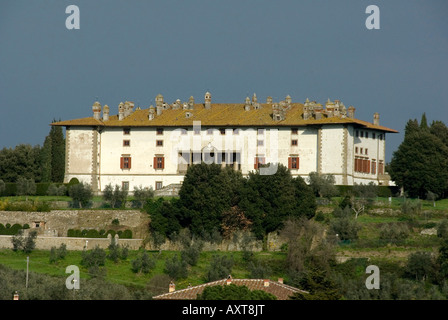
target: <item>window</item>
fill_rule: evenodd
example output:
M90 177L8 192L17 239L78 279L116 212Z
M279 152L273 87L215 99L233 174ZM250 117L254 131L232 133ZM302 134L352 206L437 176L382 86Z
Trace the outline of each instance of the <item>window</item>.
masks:
M383 140L383 135L381 133L379 136L379 140Z
M358 147L355 147L355 152L357 155L358 151Z
M360 154L363 154L363 148L360 148Z
M263 146L264 144L264 140L257 140L257 146Z
M163 188L163 182L160 181L156 181L155 186L155 190L159 190Z
M254 169L259 169L260 165L265 164L265 157L257 156L259 157L255 157L254 165Z
M291 134L298 134L298 129L296 128L292 128L291 130Z
M365 148L365 155L368 155L368 150L369 149Z
M207 133L208 135L212 135L213 133L213 129L207 129Z
M156 140L156 146L163 146L163 140Z
M240 131L240 129L238 128L234 128L233 131L234 136L235 135L239 135Z
M154 169L164 169L164 157L162 156L155 156L154 159Z
M384 174L384 165L383 161L380 160L378 166L378 174L380 175Z
M260 135L264 135L264 129L260 128L258 129L257 130L257 134Z
M359 137L359 132L360 131L356 130L356 137Z
M187 135L188 130L186 128L182 128L181 130L181 134L183 135Z
M159 135L163 135L163 133L164 129L162 128L157 128L156 130L156 134Z
M298 144L298 140L297 139L293 139L292 141L291 139L291 145L293 146L297 146Z
M374 133L372 133L372 138L375 139L376 139L376 134Z
M123 131L124 136L125 135L129 135L130 133L130 128L124 128Z
M123 146L130 146L130 140L123 140Z
M362 139L364 136L364 132L362 130L360 135Z
M366 139L367 138L369 137L369 133L367 131L365 134Z
M356 157L355 160L354 167L354 171L357 172L366 173L370 173L370 160L367 159L369 158L360 158Z
M123 181L122 184L122 190L129 190L129 182L127 181Z
M131 169L131 157L129 156L122 156L120 159L120 168L123 169Z
M376 160L372 160L371 167L371 172L372 174L376 174Z
M194 127L194 134L196 135L200 135L201 133L201 129L199 128Z
M288 158L288 168L291 169L299 169L299 157L297 156L292 156Z

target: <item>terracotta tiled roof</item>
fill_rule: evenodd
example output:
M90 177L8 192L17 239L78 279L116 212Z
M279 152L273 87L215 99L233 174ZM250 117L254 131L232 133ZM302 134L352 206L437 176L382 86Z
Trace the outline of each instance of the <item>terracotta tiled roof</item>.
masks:
M56 122L51 124L57 126L94 126L117 127L189 127L193 126L193 121L201 121L201 126L220 127L236 127L240 126L269 127L292 126L301 126L325 124L347 124L352 123L364 127L389 132L397 132L397 131L383 126L375 125L371 123L353 118L325 117L319 120L313 119L303 120L303 104L297 103L291 103L291 107L286 113L286 118L283 120L274 120L272 117L272 104L260 104L261 108L256 110L252 108L248 111L244 110L244 104L226 104L214 103L209 110L205 108L204 104L195 104L193 110L175 109L170 108L163 111L161 115L155 115L153 120L148 120L149 109L138 109L133 112L122 120L118 120L118 115L111 115L108 121L97 120L92 117ZM193 115L186 117L187 111Z
M262 290L276 296L278 300L288 300L295 292L307 293L307 292L291 286L275 281L260 279L232 279L230 283L241 286L247 286L251 290ZM160 300L193 300L197 298L197 295L202 293L205 288L209 286L226 285L228 280L226 279L216 281L207 283L200 285L178 290L153 297L153 299ZM264 285L265 280L269 282L269 286Z

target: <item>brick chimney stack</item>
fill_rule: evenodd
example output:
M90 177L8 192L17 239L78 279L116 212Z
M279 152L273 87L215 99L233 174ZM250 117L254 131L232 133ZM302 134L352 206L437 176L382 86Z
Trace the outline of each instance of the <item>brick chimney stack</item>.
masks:
M278 282L282 284L283 284L283 278L278 278Z
M264 287L269 287L270 281L269 279L264 279Z
M211 94L210 92L206 92L205 97L205 109L211 109Z
M93 104L92 108L93 112L93 118L97 120L100 120L101 114L101 104L97 101Z
M232 279L231 275L229 275L226 281L226 284L229 285L232 283Z
M175 284L171 281L169 285L169 291L170 293L175 291Z
M374 113L373 124L375 125L379 125L379 113L375 112L377 113Z

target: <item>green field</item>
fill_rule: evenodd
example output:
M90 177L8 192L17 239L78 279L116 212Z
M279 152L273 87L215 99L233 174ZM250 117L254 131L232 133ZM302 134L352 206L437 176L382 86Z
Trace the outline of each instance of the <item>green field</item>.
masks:
M26 270L26 260L29 255L29 270L33 272L46 274L56 276L67 277L65 270L68 265L77 265L80 269L80 274L81 278L90 278L88 270L81 265L81 251L68 251L65 259L59 261L53 264L49 264L49 251L43 250L34 250L31 254L26 254L22 252L14 252L8 249L2 249L0 252L0 264L4 265L17 270ZM139 251L129 251L129 255L127 259L116 263L106 259L105 269L107 270L106 279L112 282L132 287L138 287L143 288L153 276L164 273L165 261L169 258L178 253L171 251L162 251L161 253L153 251L149 252L150 256L156 260L156 266L149 274L135 273L131 270L131 261L139 255ZM214 255L222 255L233 256L235 264L232 270L232 276L235 278L250 278L250 273L245 266L241 252L216 252L202 252L198 263L195 267L190 267L188 278L176 281L176 288L186 288L189 284L196 285L206 282L204 277L209 267L209 263ZM273 280L279 277L285 277L284 271L285 267L285 254L280 252L260 252L255 254L255 258L264 261L271 267Z

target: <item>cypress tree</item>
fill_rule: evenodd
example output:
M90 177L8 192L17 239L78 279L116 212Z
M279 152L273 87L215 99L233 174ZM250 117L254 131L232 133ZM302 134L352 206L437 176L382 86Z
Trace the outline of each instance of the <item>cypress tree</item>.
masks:
M52 144L50 136L46 136L41 153L41 168L42 182L51 182L52 176L52 169L51 165L52 163L51 158L52 160L51 154Z
M51 141L51 178L52 182L63 182L65 171L65 141L63 133L62 127L58 126L52 126L49 134ZM53 122L57 122L54 119Z
M393 154L392 160L390 166L390 174L392 179L412 197L416 197L425 198L428 191L436 194L442 197L446 196L448 192L448 148L445 143L439 138L438 134L433 134L434 130L428 130L428 127L425 128L426 116L422 116L422 124L418 127L415 126L415 121L410 120L406 126L404 140L399 147Z

